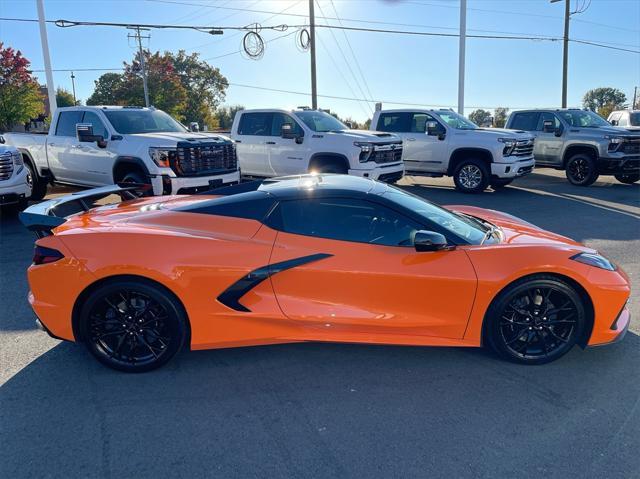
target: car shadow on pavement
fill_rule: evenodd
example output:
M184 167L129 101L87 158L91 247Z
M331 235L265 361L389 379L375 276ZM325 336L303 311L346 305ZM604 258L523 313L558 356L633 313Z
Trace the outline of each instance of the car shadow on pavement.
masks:
M577 348L556 363L535 367L510 364L480 349L394 347L308 343L185 353L161 370L145 374L125 374L106 369L93 360L80 345L61 343L26 366L0 387L0 477L146 477L169 476L210 477L558 477L630 477L640 469L640 457L635 446L640 435L640 337L630 332L625 340L609 347L583 351Z

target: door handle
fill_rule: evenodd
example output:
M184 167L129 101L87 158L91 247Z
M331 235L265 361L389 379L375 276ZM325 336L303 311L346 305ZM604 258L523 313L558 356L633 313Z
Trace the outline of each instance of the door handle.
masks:
M235 140L235 143L242 143L242 141L240 140Z
M271 145L275 145L277 143L273 141L266 141L265 144Z
M57 146L53 143L47 143L47 146Z
M407 141L414 141L417 139L413 138L407 138Z

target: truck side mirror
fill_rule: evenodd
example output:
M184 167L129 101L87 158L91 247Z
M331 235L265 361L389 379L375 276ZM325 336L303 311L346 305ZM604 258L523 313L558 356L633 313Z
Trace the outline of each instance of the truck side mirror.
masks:
M78 123L76 126L76 135L79 142L86 142L91 143L96 142L98 147L102 148L106 148L106 143L105 138L101 135L94 135L93 128L93 124L89 124Z
M345 125L350 129L353 129L353 125L352 123L347 121L346 123L345 121Z
M544 120L543 123L543 131L546 133L555 133L555 122L552 120Z
M427 135L432 136L437 136L439 140L443 140L445 137L445 132L439 124L438 122L434 121L427 121L426 126L426 131Z
M189 126L189 130L192 132L196 132L196 133L200 131L200 128L198 122L191 122Z
M618 120L613 120L613 118L610 122L612 126L618 126L619 124Z
M414 247L417 252L442 251L448 248L448 244L446 239L443 234L431 231L420 230L415 233L414 240Z

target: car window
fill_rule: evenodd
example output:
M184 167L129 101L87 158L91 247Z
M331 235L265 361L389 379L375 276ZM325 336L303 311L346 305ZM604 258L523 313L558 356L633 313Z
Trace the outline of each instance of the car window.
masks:
M55 135L59 136L76 137L76 124L82 123L83 111L77 110L72 111L66 111L60 112L57 123Z
M629 114L629 118L630 126L640 126L640 112L634 112Z
M513 113L513 120L509 127L511 129L521 130L528 131L536 131L537 127L538 121L540 114L539 112L523 112L519 113Z
M591 111L577 110L568 110L560 112L561 117L570 125L576 127L588 127L592 128L607 127L612 126L606 120L597 114Z
M189 131L185 127L175 120L169 115L161 110L130 108L125 107L120 109L106 109L102 110L107 119L115 131L121 134L138 134L168 132L176 132L181 133Z
M378 204L362 200L341 198L282 201L274 212L273 227L289 233L345 241L392 246L413 246L414 233L420 229L419 224L397 212Z
M379 117L376 129L380 131L389 132L409 132L409 123L410 113L400 112L394 112L392 113L381 113Z
M478 126L463 116L456 113L452 111L438 111L437 114L443 122L447 124L449 127L462 130L471 130L478 129Z
M103 123L95 112L86 111L83 118L82 123L92 124L93 130L94 135L101 135L103 138L108 139L109 135L107 130Z
M629 126L628 123L627 114L625 113L619 113L618 116L618 125L621 126Z
M268 112L257 112L253 113L243 113L241 117L238 132L239 135L270 136L271 136L271 126L273 113Z
M293 125L293 133L299 136L303 136L304 132L298 123L289 115L278 112L273 113L271 132L271 136L276 136L280 137L282 133L281 129L283 124L287 123Z
M426 129L426 123L429 121L436 121L432 116L425 113L414 113L411 120L410 131L417 133L425 133Z
M554 121L554 128L560 128L561 126L560 120L553 113L547 112L542 112L539 117L537 127L537 131L544 131L544 121Z

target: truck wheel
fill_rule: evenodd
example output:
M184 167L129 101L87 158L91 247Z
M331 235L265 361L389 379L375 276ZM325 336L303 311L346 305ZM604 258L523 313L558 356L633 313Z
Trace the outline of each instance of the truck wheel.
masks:
M634 174L616 174L614 175L617 180L622 183L627 184L632 184L640 180L640 173L636 173Z
M588 186L594 183L599 176L594 158L586 154L579 153L569 158L566 165L566 177L571 184L579 186Z
M31 197L30 195L29 199L33 201L37 201L41 200L46 196L47 190L47 183L45 179L38 177L33 168L30 162L25 161L25 166L27 169L27 182L31 185L32 189Z
M134 171L127 172L123 178L117 183L128 183L142 185L148 185L150 188L144 191L142 195L140 195L144 197L149 196L153 196L153 191L152 186L149 179L147 175L142 174L142 172L136 170L132 170Z
M490 180L490 172L485 163L479 159L471 158L462 161L457 167L453 175L453 177L456 189L464 193L479 193L485 190L489 184Z
M493 190L498 190L502 189L512 183L513 179L492 179L490 182L490 186L491 186Z

